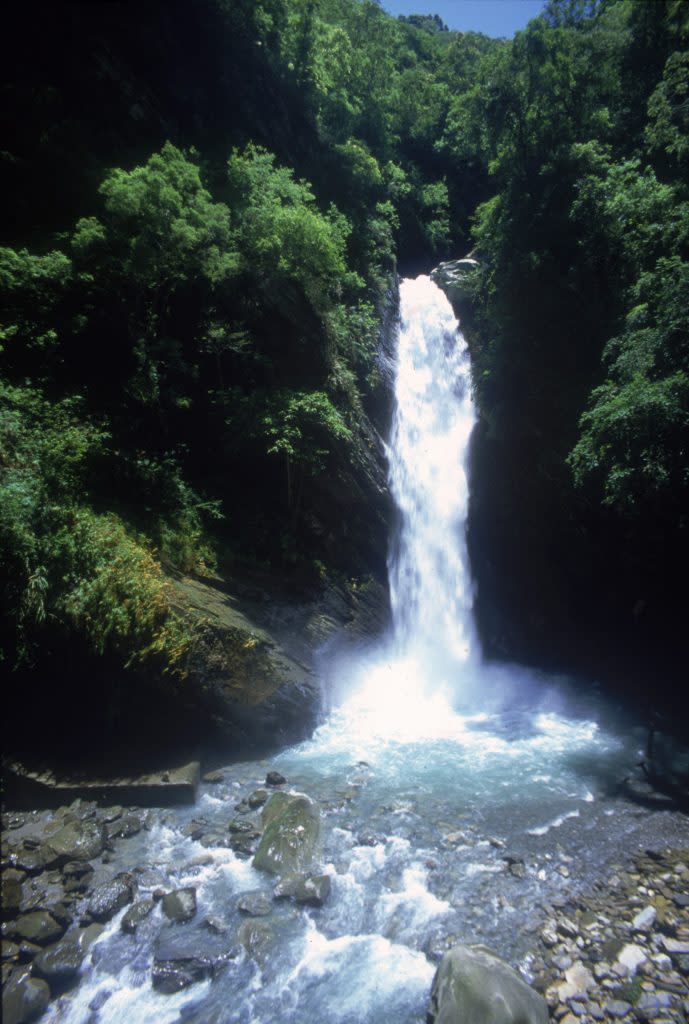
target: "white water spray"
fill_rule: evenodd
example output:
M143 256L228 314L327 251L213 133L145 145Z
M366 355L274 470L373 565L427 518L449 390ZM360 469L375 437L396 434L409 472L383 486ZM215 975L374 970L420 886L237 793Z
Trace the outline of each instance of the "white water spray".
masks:
M318 735L333 733L364 746L394 739L403 743L446 736L464 736L464 722L452 709L460 702L465 703L476 681L480 652L473 621L473 589L466 540L468 501L467 464L469 441L475 420L468 349L447 297L427 276L403 281L400 290L400 325L395 372L395 410L388 452L390 487L399 512L399 529L388 560L393 624L392 644L385 644L352 665L340 683L344 700Z
M467 456L469 441L475 420L468 348L446 295L427 277L403 281L400 291L401 320L395 382L396 407L389 451L391 489L402 519L398 539L389 563L391 597L395 638L400 652L426 661L449 682L478 653L473 620L473 590L466 541L466 524L468 507Z

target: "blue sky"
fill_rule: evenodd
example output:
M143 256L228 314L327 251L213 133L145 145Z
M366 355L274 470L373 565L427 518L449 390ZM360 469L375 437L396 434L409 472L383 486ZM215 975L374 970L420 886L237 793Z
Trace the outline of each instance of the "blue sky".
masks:
M510 37L518 30L526 26L527 22L541 11L544 0L382 0L382 7L393 15L406 14L438 14L451 29L466 31L477 31L493 37Z

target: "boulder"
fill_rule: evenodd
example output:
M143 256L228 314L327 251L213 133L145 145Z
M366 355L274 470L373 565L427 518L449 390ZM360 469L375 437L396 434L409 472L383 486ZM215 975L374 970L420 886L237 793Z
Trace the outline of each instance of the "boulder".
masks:
M280 791L272 795L263 808L262 817L264 831L253 861L254 867L272 874L284 876L306 871L312 865L320 833L320 816L316 804L305 794L290 794Z
M242 894L237 903L237 908L239 912L249 917L260 917L269 915L272 910L271 900L261 891L253 891Z
M250 856L255 852L261 833L252 822L239 818L235 818L230 821L229 826L230 837L229 844L235 853L241 856Z
M16 923L16 932L21 938L40 945L47 945L61 936L66 929L51 916L47 911L38 910L21 916Z
M224 934L217 934L207 929L186 928L168 924L161 932L156 941L152 974L153 987L158 991L169 994L179 991L196 982L212 975L218 967L234 956L235 952Z
M318 908L323 906L329 896L331 888L331 880L329 875L319 875L306 877L302 884L298 886L294 895L295 901L299 904Z
M278 900L292 899L298 904L315 907L322 907L330 894L331 884L330 876L326 875L313 876L302 874L281 879L273 890L273 899Z
M460 259L447 261L441 263L431 272L430 277L446 294L448 298L453 305L469 297L471 292L471 282L479 263L472 256Z
M196 890L192 887L175 890L165 894L162 899L162 908L164 913L170 920L181 923L189 921L193 918L197 911Z
M39 1018L46 1008L50 1000L50 990L48 984L43 980L32 977L29 970L25 969L13 974L4 987L2 1001L2 1019L5 1024L26 1024Z
M81 965L86 953L86 946L80 942L78 936L68 936L61 941L41 951L33 962L33 974L48 983L53 996L66 991L74 985L78 980Z
M121 921L121 930L129 934L135 933L138 926L144 919L148 917L156 903L151 899L146 899L137 902L126 912Z
M438 968L432 985L428 1024L547 1024L549 1015L545 1000L525 983L516 971L484 946L456 946L445 954Z
M95 888L88 905L88 912L92 919L98 922L105 922L111 919L116 913L133 900L134 896L134 885L132 877L125 873L116 877L111 881L100 885Z
M101 827L94 822L88 821L84 822L74 821L68 823L50 837L47 848L51 855L51 863L62 864L72 861L88 861L94 859L103 851L104 843Z

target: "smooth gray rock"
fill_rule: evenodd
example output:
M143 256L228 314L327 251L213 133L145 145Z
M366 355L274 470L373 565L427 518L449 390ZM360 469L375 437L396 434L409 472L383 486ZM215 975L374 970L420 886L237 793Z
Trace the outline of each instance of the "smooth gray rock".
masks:
M162 908L164 913L170 920L181 923L190 921L196 913L197 908L196 891L193 887L186 888L175 890L165 894L162 899Z
M456 946L445 955L437 971L432 985L428 1024L548 1024L548 1008L545 1000L525 983L516 971L484 946Z
M88 861L94 859L103 851L104 841L101 827L93 821L78 822L74 821L66 824L61 829L51 836L46 846L51 855L51 863L63 864L70 861Z
M64 926L59 923L46 911L38 910L21 916L16 923L16 931L24 940L41 945L46 945L61 937L65 930Z
M13 974L4 987L2 1001L2 1016L3 1024L26 1024L37 1019L46 1008L50 1000L50 989L46 982L37 978L33 978L28 969Z
M78 981L80 969L86 953L86 948L79 942L78 937L68 937L57 943L43 950L33 961L33 973L48 983L53 996L68 990Z
M308 870L313 861L320 834L320 816L317 806L308 796L301 794L289 794L282 791L274 793L263 808L262 817L264 831L253 861L254 867L275 875L290 875Z

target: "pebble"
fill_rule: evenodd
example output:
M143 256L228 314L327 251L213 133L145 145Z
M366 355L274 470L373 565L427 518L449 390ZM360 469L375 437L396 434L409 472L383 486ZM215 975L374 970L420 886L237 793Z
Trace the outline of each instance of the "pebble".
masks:
M637 914L633 920L632 927L637 931L648 932L655 922L657 914L656 908L650 904Z
M631 1004L622 1000L610 1000L605 1005L605 1010L608 1015L617 1018L621 1018L627 1015L632 1009Z

